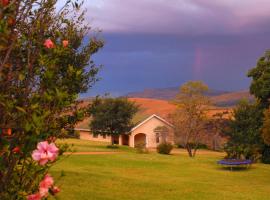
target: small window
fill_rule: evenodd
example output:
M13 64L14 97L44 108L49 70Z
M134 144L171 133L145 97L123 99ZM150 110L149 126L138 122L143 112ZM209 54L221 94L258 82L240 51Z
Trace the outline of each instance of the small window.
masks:
M93 138L98 138L98 134L93 134Z
M106 135L104 133L103 138L104 139L106 139Z

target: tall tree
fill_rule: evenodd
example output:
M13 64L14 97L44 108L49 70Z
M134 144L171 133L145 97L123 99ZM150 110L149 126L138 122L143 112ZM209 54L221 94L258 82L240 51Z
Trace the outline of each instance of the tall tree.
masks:
M261 133L263 138L265 142L265 145L262 151L263 152L262 159L263 162L270 163L270 148L269 146L267 137L268 137L266 128L268 123L268 113L267 109L269 109L270 103L269 98L270 100L270 50L269 50L265 52L265 54L257 61L257 66L252 69L248 72L248 77L252 77L252 81L250 87L250 93L254 95L257 99L257 108L259 115L260 113L260 118L258 119L258 123L262 125L263 123L265 127L261 127Z
M138 107L135 103L130 101L126 98L106 98L102 99L98 98L93 101L93 102L89 109L89 113L90 113L92 118L90 124L90 128L94 134L98 134L102 135L106 134L111 136L111 144L114 145L113 137L118 136L121 134L128 133L133 126L132 120L134 115L138 112Z
M261 152L263 146L263 142L261 136L261 125L262 127L261 118L261 114L258 110L257 104L250 104L244 101L239 104L237 108L234 109L233 116L233 120L229 121L228 128L225 133L229 138L228 142L225 149L228 154L229 158L243 158L256 160L259 156Z
M180 91L176 98L174 102L178 107L177 111L172 115L172 120L175 127L175 131L176 135L180 140L183 146L187 150L189 157L194 157L196 154L202 133L205 127L207 117L206 112L210 103L209 97L204 94L209 90L207 85L200 81L190 81L180 86Z

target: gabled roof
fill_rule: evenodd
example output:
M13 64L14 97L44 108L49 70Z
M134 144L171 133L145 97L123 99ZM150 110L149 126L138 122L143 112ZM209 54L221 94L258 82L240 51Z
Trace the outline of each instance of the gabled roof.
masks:
M143 121L139 123L139 124L132 128L130 132L134 131L135 130L147 122L153 118L156 118L163 122L169 126L173 128L174 126L170 123L168 122L164 119L155 114L152 115Z

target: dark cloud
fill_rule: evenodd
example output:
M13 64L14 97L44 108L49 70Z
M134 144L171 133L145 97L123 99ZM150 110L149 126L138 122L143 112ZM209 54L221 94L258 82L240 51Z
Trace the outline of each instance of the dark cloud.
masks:
M127 0L123 1L117 0L93 0L88 2L88 18L93 20L93 24L103 29L102 37L106 40L105 48L94 57L96 62L105 65L99 75L102 79L87 95L101 94L107 92L117 95L146 88L153 88L177 86L188 80L197 79L205 81L213 89L236 90L248 88L249 80L246 76L247 71L255 65L257 60L270 46L269 34L270 28L267 24L270 18L270 0L220 0L216 1L210 0Z

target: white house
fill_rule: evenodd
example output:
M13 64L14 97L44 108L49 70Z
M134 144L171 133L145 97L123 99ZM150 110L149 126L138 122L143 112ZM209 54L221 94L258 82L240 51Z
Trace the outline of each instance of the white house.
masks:
M154 114L149 117L141 122L131 129L129 133L122 134L118 137L113 138L115 143L121 145L126 145L132 147L134 147L139 144L143 144L148 148L154 148L158 145L163 142L167 142L174 143L174 132L173 125L168 122L164 119ZM102 141L111 142L111 136L101 135L95 135L91 133L90 129L82 129L76 128L75 130L80 132L80 138L82 139L94 141Z

